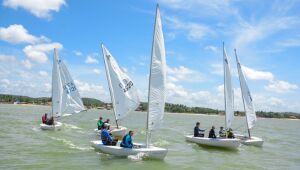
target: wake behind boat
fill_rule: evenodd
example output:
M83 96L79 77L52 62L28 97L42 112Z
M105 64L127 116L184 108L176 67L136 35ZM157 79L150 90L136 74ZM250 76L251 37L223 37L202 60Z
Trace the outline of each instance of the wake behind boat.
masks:
M146 128L147 129L146 144L138 144L137 147L139 148L125 148L117 146L111 146L105 145L100 141L91 141L93 147L99 150L104 153L106 153L117 156L125 156L141 154L145 154L145 157L149 158L158 159L164 159L168 151L167 149L155 147L150 144L151 132L161 124L164 115L165 99L166 77L166 63L164 41L159 8L157 5L153 39L151 60L150 69L149 81L148 100L148 108Z
M44 123L40 124L40 128L44 130L54 130L61 127L62 123L55 121L54 116L55 118L67 115L71 115L75 113L78 113L85 110L82 100L73 80L66 66L62 60L61 60L57 54L57 52L55 48L54 50L53 64L52 73L52 108L51 115L50 119L54 119L53 120L50 124Z

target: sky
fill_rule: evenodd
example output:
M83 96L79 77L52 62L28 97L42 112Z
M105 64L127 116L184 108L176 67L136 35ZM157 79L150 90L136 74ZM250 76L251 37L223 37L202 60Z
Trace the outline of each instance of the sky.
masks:
M257 111L285 111L300 112L300 0L209 0L168 0L146 1L126 0L122 1L112 0L97 0L81 1L59 0L2 0L0 6L0 93L22 95L34 97L51 96L51 77L53 54L53 48L57 48L60 57L66 64L82 97L93 97L110 103L110 98L100 46L102 42L107 47L118 63L129 75L138 89L141 101L147 101L148 80L156 3L160 7L166 50L167 68L167 102L224 110L223 81L222 45L224 41L231 68L234 91L235 110L243 110L241 95L234 52L236 48L254 102L254 106Z

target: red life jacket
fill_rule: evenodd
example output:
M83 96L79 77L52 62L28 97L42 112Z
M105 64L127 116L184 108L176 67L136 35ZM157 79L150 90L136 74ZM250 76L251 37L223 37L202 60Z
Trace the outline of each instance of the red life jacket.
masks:
M44 114L42 117L42 123L46 123L47 119L47 118Z

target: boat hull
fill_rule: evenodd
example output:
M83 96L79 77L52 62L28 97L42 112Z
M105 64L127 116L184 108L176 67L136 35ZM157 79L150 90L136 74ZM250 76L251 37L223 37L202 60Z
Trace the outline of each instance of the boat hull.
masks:
M61 128L62 124L61 122L57 122L56 120L55 125L51 125L43 124L45 123L40 124L40 128L43 130L59 130Z
M260 147L263 145L264 141L263 139L257 137L251 136L251 138L250 138L247 136L243 135L235 134L236 138L240 139L242 144L247 145L255 146Z
M122 126L120 126L117 128L116 126L112 126L109 128L111 128L110 132L114 137L118 139L122 139L122 137L126 134L127 128ZM97 135L101 135L101 130L95 129L94 130Z
M185 137L186 141L187 141L199 144L205 146L217 147L231 149L237 149L240 145L240 139L236 139L222 138L211 138L199 137L195 137L192 135L188 135L186 136Z
M104 153L120 157L126 157L132 155L144 154L143 158L144 157L147 158L163 160L165 157L168 151L167 149L151 146L147 148L144 144L134 144L140 147L138 148L124 148L119 146L110 146L104 145L103 146L102 141L98 140L96 141L91 141L92 147Z

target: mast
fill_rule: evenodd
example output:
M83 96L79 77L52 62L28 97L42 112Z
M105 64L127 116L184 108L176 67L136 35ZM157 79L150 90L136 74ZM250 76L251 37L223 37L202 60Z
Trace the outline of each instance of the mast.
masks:
M105 51L104 53L104 48L105 48L103 44L101 44L103 56L104 62L106 73L106 75L108 82L109 89L112 103L113 107L113 110L114 114L117 127L118 128L119 128L118 125L118 121L116 116L115 107L115 103L114 94L111 82L111 80L110 76L108 72L108 68L106 60Z
M149 146L151 135L151 131L149 131L149 115L150 101L149 103L150 99L150 88L152 72L152 61L154 46L153 47L155 37L156 25L158 23L156 23L158 11L159 9L159 5L157 4L156 8L156 12L154 26L153 33L152 46L151 55L150 72L149 76L148 93L148 109L147 114L146 131L146 145L147 149Z
M54 50L53 63L52 72L52 90L51 91L52 95L51 93L52 97L52 106L51 117L52 117L54 113L53 114L54 110L53 108L54 102L57 102L53 100L54 96L53 98L54 91L53 84L54 80L54 76L57 76L53 74L55 68L56 70L58 65L57 64L57 51L55 47ZM56 67L53 66L57 65L56 66Z
M227 126L226 115L226 93L225 95L226 91L226 87L225 86L226 82L225 81L226 77L225 70L226 72L225 67L225 62L224 64L225 60L225 52L224 41L223 44L223 62L224 76L224 99L225 113L225 130L227 130ZM227 138L227 134L226 132L226 136Z
M244 109L245 113L247 127L249 138L251 138L250 129L248 123L246 110L244 98L244 93L243 95L242 89L241 78L239 74L239 79L241 91L243 104ZM241 68L241 66L239 60L237 56L236 49L234 49L235 53L235 54L237 65L238 68L237 68L239 72L239 66L241 71L242 71Z

